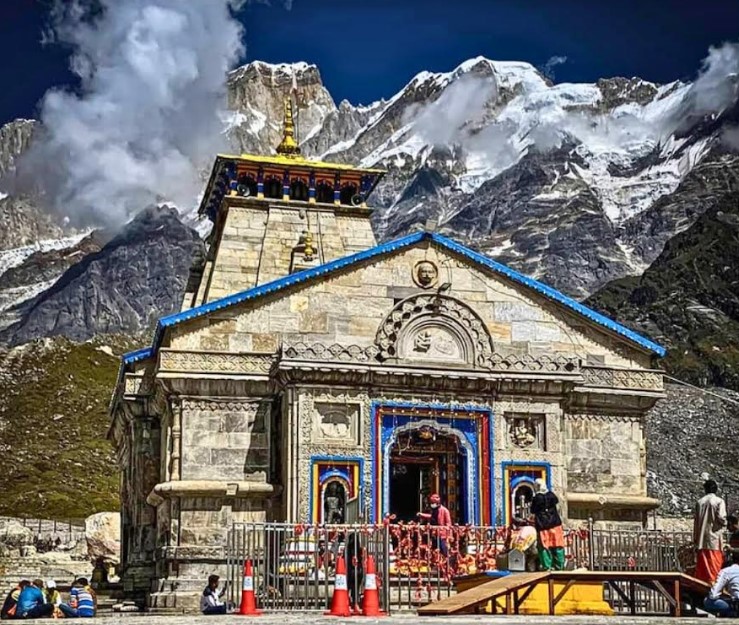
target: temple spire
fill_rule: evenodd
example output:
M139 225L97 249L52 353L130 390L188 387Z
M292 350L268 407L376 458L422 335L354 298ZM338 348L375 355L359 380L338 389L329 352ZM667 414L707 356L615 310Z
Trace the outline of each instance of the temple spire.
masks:
M295 128L293 119L292 98L287 96L284 101L284 123L283 136L282 140L275 150L280 155L292 156L300 154L300 149L295 139Z

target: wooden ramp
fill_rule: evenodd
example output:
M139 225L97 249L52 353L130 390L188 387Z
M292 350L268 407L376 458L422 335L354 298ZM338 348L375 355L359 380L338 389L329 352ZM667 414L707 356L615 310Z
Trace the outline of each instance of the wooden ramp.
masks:
M550 572L537 572L514 574L485 582L478 586L436 602L429 604L418 609L418 614L426 616L431 615L444 615L457 614L472 611L491 600L501 596L506 596L507 600L516 592L525 588L533 588L536 584L550 578ZM521 596L518 603L522 602L525 596ZM524 591L526 597L528 592Z
M599 582L609 585L613 590L630 608L632 614L636 613L635 587L640 586L658 592L666 599L670 606L671 616L682 616L683 601L689 598L694 606L708 594L711 585L679 572L622 571L558 571L554 572L518 573L491 580L447 598L419 608L417 614L426 616L459 614L478 610L490 601L500 597L505 597L505 613L517 614L521 605L539 583L547 582L549 614L554 614L557 605L573 585L579 582ZM554 581L565 586L555 595Z

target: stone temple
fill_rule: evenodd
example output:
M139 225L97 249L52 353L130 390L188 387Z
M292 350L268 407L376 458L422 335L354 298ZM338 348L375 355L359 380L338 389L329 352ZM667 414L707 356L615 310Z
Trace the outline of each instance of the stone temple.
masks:
M644 416L663 392L663 378L654 365L664 348L560 293L436 232L434 227L379 244L373 234L367 201L384 172L302 158L294 138L290 102L285 103L285 135L274 156L217 156L200 208L213 224L206 255L193 263L180 312L159 319L151 346L125 355L111 406L111 432L121 472L123 579L128 593L147 594L154 605L168 596L196 599L208 573L224 569L226 538L232 523L242 521L321 523L412 519L432 492L439 492L457 523L506 524L514 513L525 514L535 478L545 478L559 495L569 524L592 518L607 524L642 524L658 502L646 495Z

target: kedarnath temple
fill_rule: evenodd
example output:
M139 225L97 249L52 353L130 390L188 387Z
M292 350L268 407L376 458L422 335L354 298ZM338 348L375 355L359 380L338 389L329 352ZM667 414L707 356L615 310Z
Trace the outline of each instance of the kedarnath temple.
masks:
M151 346L125 355L111 406L111 432L121 472L123 579L128 592L198 593L207 575L224 565L226 536L233 522L263 520L301 523L380 522L389 515L407 521L426 508L428 495L437 491L459 524L500 525L525 512L536 478L544 478L560 497L569 524L591 518L616 525L645 523L646 513L659 504L646 493L644 415L662 395L664 380L654 364L664 348L552 289L436 232L433 227L378 245L371 228L368 202L384 171L304 159L294 137L291 104L285 103L284 137L274 156L217 156L199 210L213 222L206 255L192 266L180 312L159 319Z

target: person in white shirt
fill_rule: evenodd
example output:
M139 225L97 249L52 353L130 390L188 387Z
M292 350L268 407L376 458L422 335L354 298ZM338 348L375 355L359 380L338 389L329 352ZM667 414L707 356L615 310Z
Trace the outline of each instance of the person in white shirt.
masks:
M704 601L704 606L705 610L723 617L732 616L736 616L732 605L728 602L731 600L739 600L739 553L733 552L731 555L731 565L721 570L718 577L709 594Z
M226 590L226 585L219 592L218 587L220 579L218 575L210 575L208 579L208 584L204 590L201 597L200 606L201 612L206 615L227 614L227 604L220 600Z

